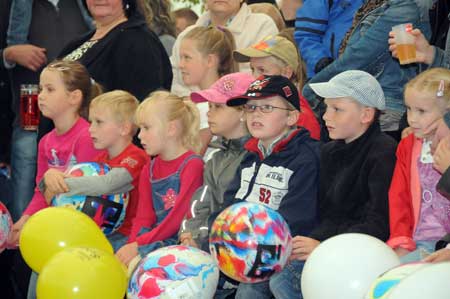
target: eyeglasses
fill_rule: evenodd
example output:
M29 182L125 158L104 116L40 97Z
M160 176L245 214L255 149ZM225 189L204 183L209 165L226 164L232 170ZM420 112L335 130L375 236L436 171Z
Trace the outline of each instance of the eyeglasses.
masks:
M259 108L259 110L263 113L269 113L273 112L274 109L279 109L281 110L294 111L291 109L279 107L274 106L266 104L267 105L258 105L244 104L243 107L245 112L249 113L253 113L254 112Z

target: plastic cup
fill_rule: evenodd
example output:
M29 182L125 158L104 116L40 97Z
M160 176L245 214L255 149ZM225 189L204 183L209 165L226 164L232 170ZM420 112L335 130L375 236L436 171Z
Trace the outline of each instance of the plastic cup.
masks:
M397 54L401 65L408 64L416 62L416 57L415 38L410 32L412 29L412 23L405 23L407 24L402 24L392 27L392 30L394 33L395 42L397 46Z
M38 106L38 85L32 84L24 84L20 86L20 115L21 125L24 130L34 131L38 129L40 112Z

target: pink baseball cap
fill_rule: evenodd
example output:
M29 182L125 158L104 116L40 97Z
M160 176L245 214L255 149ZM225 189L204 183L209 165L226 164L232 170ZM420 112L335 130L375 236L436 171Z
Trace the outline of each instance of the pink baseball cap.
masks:
M211 102L225 104L227 100L233 97L239 96L245 93L250 85L255 79L251 74L247 73L241 73L233 73L223 76L218 80L208 89L196 92L191 93L191 100L197 103L206 101Z

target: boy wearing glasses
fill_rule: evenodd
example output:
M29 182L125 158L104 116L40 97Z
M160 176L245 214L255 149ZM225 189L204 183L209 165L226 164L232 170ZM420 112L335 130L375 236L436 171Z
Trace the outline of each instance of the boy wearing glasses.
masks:
M296 126L300 110L297 90L294 84L288 79L282 76L262 76L252 83L244 95L232 98L226 102L228 106L234 106L243 105L247 120L247 126L252 138L244 145L248 152L244 157L235 177L230 184L224 196L225 200L225 207L240 201L246 201L263 204L279 212L289 225L292 235L308 235L316 225L317 217L317 202L319 171L319 143L311 138L308 131ZM238 288L236 298L271 298L271 280L253 284L241 283ZM298 264L303 265L302 261L294 260L285 267L295 272ZM292 273L292 281L296 279L300 273ZM214 216L209 219L214 221Z

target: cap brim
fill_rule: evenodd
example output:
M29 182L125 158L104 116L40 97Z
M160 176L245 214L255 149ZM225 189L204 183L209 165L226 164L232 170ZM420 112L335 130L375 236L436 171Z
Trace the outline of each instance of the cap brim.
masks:
M205 90L191 93L191 100L196 103L207 102L221 103L222 104L226 103L226 102L228 98L223 94L214 89L207 89Z
M256 58L272 56L270 54L260 50L255 49L250 47L250 48L241 49L239 50L235 50L233 53L233 57L236 62L245 63L245 62L249 62L252 57Z
M229 106L238 106L246 104L248 101L249 100L256 100L268 98L274 96L279 96L276 94L262 94L259 96L249 96L243 95L235 97L228 99L226 103L228 107Z
M331 82L324 82L322 83L310 83L309 85L314 92L318 95L323 98L336 98L349 97L351 93L352 92L346 89L347 88L342 88L342 86L340 86L336 85Z

